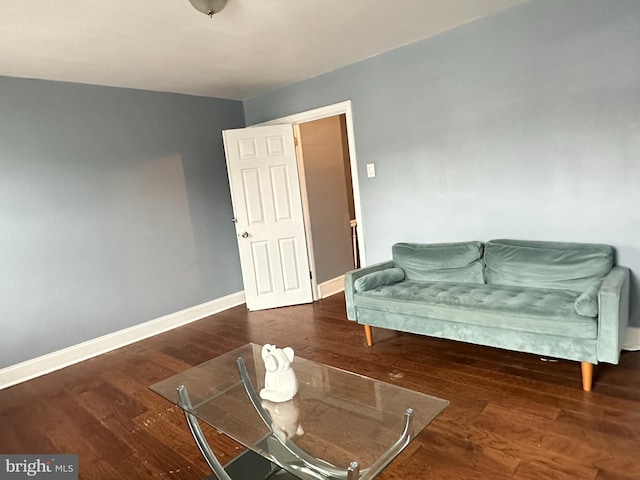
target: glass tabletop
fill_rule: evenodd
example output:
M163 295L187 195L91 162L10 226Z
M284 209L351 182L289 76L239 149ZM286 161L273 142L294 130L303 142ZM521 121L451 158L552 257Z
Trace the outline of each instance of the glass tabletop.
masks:
M265 370L260 345L249 344L153 385L151 389L175 404L180 405L177 388L183 384L188 391L192 407L187 410L198 418L252 450L280 464L286 464L280 445L273 433L298 447L324 464L345 470L355 461L364 474L359 478L372 478L380 470L448 405L448 401L295 356L292 366L299 384L297 394L291 401L275 403L262 400L261 405L269 414L273 423L273 432L262 420L247 393L238 368L237 359L242 357L250 381L257 392L264 386ZM406 443L396 448L404 429L408 429ZM368 468L376 470L366 474Z

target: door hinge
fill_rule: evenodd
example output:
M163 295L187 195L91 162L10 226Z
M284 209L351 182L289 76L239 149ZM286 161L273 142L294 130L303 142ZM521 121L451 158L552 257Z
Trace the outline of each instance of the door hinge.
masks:
M298 139L295 135L294 137L294 146L296 146L296 148L299 144L298 141Z
M312 271L309 271L310 279L313 279Z

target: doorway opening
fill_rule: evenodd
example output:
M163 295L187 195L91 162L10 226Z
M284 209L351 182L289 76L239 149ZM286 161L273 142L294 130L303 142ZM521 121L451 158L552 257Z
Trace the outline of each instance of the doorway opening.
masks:
M306 210L308 217L308 238L313 239L308 252L313 261L320 299L341 289L344 273L357 267L358 261L357 243L353 239L357 223L354 203L345 115L341 114L294 125L294 130L297 140L298 162L302 188L306 193Z

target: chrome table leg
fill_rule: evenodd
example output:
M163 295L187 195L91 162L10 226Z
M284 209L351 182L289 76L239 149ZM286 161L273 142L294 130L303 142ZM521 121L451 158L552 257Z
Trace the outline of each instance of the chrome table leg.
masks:
M207 463L219 480L232 480L218 460L207 442L195 416L190 412L193 408L186 386L182 385L177 388L179 396L179 405L184 411L186 419L195 442Z

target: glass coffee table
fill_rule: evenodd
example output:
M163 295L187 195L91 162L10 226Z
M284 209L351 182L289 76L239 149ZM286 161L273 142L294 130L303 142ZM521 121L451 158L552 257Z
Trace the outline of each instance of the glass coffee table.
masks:
M151 389L183 409L197 445L216 476L221 479L244 480L275 479L332 480L365 480L373 478L407 446L411 440L448 405L448 401L403 388L296 356L292 364L299 386L297 395L288 402L274 403L262 400L257 393L264 385L265 368L261 355L262 345L248 344L153 385ZM207 442L198 423L198 418L245 446L248 450L222 468Z

